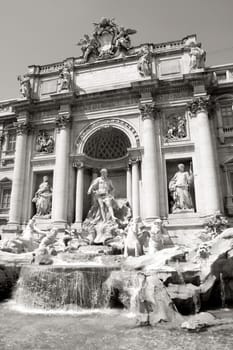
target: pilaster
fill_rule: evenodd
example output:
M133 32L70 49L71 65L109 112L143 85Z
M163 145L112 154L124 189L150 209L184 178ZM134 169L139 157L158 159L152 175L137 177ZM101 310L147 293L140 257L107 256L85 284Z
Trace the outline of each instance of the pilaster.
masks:
M21 224L22 216L23 205L24 195L25 173L26 162L27 152L27 144L28 134L31 129L31 126L29 120L29 113L25 111L20 113L17 117L17 121L15 125L17 134L16 141L15 159L13 175L12 187L10 208L9 217L9 225L15 225L17 226Z
M77 226L81 226L83 218L83 210L84 190L84 163L79 161L77 161L73 163L73 168L74 166L77 170L76 177L76 192L75 219L75 225Z
M143 180L142 178L143 185L144 201L143 199L144 207L144 213L146 219L154 219L160 215L159 200L158 165L159 167L158 155L156 143L155 122L155 118L158 111L155 104L151 99L145 100L140 100L139 108L143 122L143 144L144 148L143 167Z
M140 216L140 203L139 184L139 166L140 158L131 158L129 162L130 166L131 164L132 172L132 208L133 218L136 218Z
M218 187L218 172L215 160L215 155L212 135L208 113L208 109L210 104L208 96L202 96L200 97L194 97L192 101L188 106L191 116L191 128L193 131L193 137L195 144L195 154L197 166L196 175L197 173L197 186L195 186L197 196L197 209L200 214L208 215L220 210L221 209L219 192Z
M68 187L68 183L67 179L69 175L69 156L70 134L71 112L70 105L66 104L60 106L59 112L56 118L56 127L57 131L56 148L56 160L54 174L54 182L53 189L54 187L52 210L52 220L56 225L61 226L66 226L67 220Z

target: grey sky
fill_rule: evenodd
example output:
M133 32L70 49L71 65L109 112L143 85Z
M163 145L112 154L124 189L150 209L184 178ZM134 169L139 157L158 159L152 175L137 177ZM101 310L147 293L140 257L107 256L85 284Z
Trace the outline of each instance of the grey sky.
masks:
M25 73L28 65L52 63L68 57L76 57L80 55L80 48L75 45L85 33L91 33L93 29L92 22L97 22L102 17L114 17L118 23L126 27L136 29L138 33L133 36L133 44L137 44L145 42L152 42L157 43L165 41L180 39L189 34L197 33L199 40L207 51L207 65L228 63L233 62L233 0L0 0L0 19L1 69L0 100L19 96L17 75Z

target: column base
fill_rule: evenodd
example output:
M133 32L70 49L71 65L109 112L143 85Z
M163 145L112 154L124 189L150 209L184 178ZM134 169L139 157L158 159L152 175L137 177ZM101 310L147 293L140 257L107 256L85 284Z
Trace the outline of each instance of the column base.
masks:
M73 223L71 227L72 227L72 229L80 230L82 227L82 221L78 222Z
M59 232L61 232L68 228L69 226L66 221L55 221L51 223L51 227L53 227L57 228Z
M8 239L16 237L16 235L22 233L23 229L23 225L21 225L17 223L8 223L7 225L3 226L1 235L3 239L6 238Z
M154 216L152 217L148 217L144 219L145 222L149 224L153 223L156 219L160 219L160 216Z

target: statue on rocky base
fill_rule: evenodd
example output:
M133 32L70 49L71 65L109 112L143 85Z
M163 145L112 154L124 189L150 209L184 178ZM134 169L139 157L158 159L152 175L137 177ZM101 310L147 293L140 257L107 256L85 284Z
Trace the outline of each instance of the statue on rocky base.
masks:
M108 174L107 169L103 169L99 172L101 176L95 179L91 185L88 190L88 195L92 194L93 192L94 196L94 200L98 203L98 208L100 212L101 218L101 220L105 222L108 220L114 220L116 219L114 215L113 208L113 204L114 196L113 198L114 188L112 182L108 177ZM98 211L95 216L95 218L97 217L98 213Z
M125 239L124 240L124 257L133 256L139 256L143 255L143 248L141 243L139 240L139 234L140 228L139 230L139 225L141 221L139 217L138 218L132 219L128 225Z
M162 220L160 219L156 219L152 224L149 233L148 252L148 254L154 255L159 249L160 251L163 247L162 227Z
M46 235L46 232L38 229L36 226L34 217L28 222L28 223L25 229L22 234L23 235L18 235L17 237L4 242L3 243L1 249L1 250L18 254L20 253L27 252L31 252L38 248L39 244L39 240ZM39 235L37 236L39 237L35 238L35 234Z

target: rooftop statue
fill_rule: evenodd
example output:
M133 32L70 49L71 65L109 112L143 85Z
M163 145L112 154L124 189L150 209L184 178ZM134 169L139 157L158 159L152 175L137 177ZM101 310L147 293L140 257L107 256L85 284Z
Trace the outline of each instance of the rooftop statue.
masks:
M126 55L131 46L130 34L131 35L136 33L136 31L132 29L125 29L124 27L117 25L114 21L114 19L102 18L99 23L94 23L95 28L91 38L88 34L84 35L84 39L81 39L77 45L81 46L83 60L86 62L93 60L107 59L124 55Z
M201 44L192 42L189 46L190 52L189 50L190 60L190 69L191 71L197 69L204 68L206 57L206 52L201 48Z
M23 97L29 99L31 98L31 86L30 79L28 75L24 75L23 78L19 75L17 78L17 79L20 83L20 92Z
M139 72L140 75L144 77L149 76L151 75L152 71L152 55L150 51L150 49L148 45L144 45L146 46L143 46L139 53L140 57L137 64L137 68Z
M71 74L70 68L66 65L64 65L64 66L60 72L59 76L58 85L58 92L65 91L70 91L71 87L71 81L72 83Z
M91 57L95 58L94 59L98 57L99 53L98 52L98 48L99 44L95 38L90 38L89 35L85 34L84 37L84 39L80 39L80 40L77 45L81 46L82 54L84 61L84 62L88 62Z

